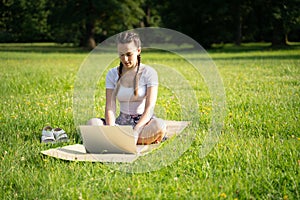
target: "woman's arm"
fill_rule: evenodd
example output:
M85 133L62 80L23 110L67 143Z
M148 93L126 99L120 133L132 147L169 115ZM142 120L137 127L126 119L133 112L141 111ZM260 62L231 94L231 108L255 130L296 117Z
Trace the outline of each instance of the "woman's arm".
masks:
M138 132L140 132L143 127L147 124L153 115L156 102L157 98L158 90L158 86L152 86L147 88L146 99L145 109L144 112L141 117L139 121L135 127L134 130Z
M106 100L105 115L106 125L115 125L115 120L116 104L116 98L114 94L113 96L113 89L106 89Z

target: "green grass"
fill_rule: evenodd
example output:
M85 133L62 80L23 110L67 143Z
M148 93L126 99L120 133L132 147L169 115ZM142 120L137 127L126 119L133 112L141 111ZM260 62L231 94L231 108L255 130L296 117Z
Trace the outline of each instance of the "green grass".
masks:
M40 143L41 129L46 125L63 127L71 137L70 145L79 141L73 120L72 105L72 98L76 73L88 53L76 48L45 44L41 45L33 44L0 44L0 93L0 135L0 199L175 199L300 199L300 127L299 123L300 109L300 50L297 45L292 48L272 49L263 45L246 45L239 47L226 46L211 50L210 54L217 66L222 77L226 94L226 108L227 112L222 133L217 144L205 158L199 158L201 144L209 126L211 113L211 101L206 86L202 79L194 75L194 70L174 55L155 52L149 52L142 57L146 63L159 62L173 67L184 74L197 95L201 122L196 138L189 149L178 159L170 165L154 172L138 173L128 173L114 170L107 165L98 163L68 162L42 155L40 151L63 145L45 145ZM160 88L158 103L160 114L169 119L182 119L177 115L178 103L173 93L166 88ZM100 92L97 96L96 109L103 116L104 98ZM104 87L103 77L99 82L99 88Z

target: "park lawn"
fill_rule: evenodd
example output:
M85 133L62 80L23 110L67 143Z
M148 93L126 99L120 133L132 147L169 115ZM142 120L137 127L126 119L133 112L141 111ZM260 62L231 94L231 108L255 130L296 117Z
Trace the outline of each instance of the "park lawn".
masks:
M117 171L105 164L82 162L68 162L44 156L39 151L60 146L64 144L48 145L40 143L41 129L46 125L62 127L69 135L71 145L80 141L73 120L73 90L77 71L88 53L74 48L46 44L40 45L0 44L0 92L0 126L1 141L0 150L0 199L175 199L300 199L300 127L299 123L300 109L300 47L276 49L263 46L226 47L209 51L223 80L226 96L226 114L223 130L218 142L205 158L199 158L203 135L209 127L212 107L208 91L201 77L195 75L187 63L178 61L175 56L158 52L149 52L142 58L149 63L159 61L176 69L185 75L197 95L201 122L195 140L185 153L169 165L158 170L142 173ZM158 101L159 110L165 118L178 120L182 118L175 113L179 105L175 98L169 98L170 91L162 87ZM95 104L99 116L103 115L104 97L99 94ZM99 83L99 87L104 87L103 76Z

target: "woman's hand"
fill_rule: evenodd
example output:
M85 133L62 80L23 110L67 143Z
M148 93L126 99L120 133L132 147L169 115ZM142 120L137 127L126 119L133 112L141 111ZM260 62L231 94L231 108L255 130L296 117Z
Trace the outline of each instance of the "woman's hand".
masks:
M106 100L105 115L106 125L115 125L115 118L116 102L116 98L113 94L114 89L106 89Z
M133 132L133 133L135 140L135 144L137 144L140 133L142 129L140 128L134 127Z
M156 104L158 90L158 86L152 86L147 88L146 101L144 113L142 115L139 121L136 126L137 129L142 128L149 122L152 117L154 113L155 104Z

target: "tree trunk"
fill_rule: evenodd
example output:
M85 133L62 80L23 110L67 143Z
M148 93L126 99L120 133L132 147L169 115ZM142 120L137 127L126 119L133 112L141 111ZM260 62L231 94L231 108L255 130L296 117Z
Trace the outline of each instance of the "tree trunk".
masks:
M143 27L149 27L150 25L151 11L150 7L148 6L147 5L144 9L145 14L146 14L143 18L143 19L140 24L142 28Z
M93 50L96 46L95 35L95 10L93 2L94 1L88 0L88 4L86 12L85 30L85 32L83 40L83 46L91 50L92 48Z
M273 25L272 42L272 46L283 46L287 45L287 39L282 20L278 20L274 19L273 21Z
M89 49L94 49L96 47L95 34L95 29L94 20L88 20L86 23L86 32L84 42L84 47L87 47Z
M237 5L235 11L236 11L235 18L236 31L235 36L235 44L239 46L241 45L242 37L242 22L241 9L240 5Z

